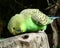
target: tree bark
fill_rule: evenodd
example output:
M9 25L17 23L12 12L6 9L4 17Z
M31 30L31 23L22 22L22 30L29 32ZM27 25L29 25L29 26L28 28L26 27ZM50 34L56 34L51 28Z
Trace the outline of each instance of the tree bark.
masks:
M49 45L47 34L44 32L40 32L38 33L28 33L16 36L4 39L1 39L0 42L0 48L50 48Z
M57 48L58 44L58 31L56 23L56 21L54 21L51 25L53 32L53 48Z

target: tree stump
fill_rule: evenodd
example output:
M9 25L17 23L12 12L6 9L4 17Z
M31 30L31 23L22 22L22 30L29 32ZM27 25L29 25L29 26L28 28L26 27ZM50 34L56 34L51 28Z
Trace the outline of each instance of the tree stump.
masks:
M4 39L0 39L0 48L50 48L49 45L48 38L45 32L40 32L38 33L27 33L20 35L8 38Z

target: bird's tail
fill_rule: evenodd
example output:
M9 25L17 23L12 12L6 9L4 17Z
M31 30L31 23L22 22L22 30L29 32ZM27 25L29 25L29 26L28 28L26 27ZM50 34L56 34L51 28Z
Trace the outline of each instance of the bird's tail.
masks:
M53 16L49 18L53 19L57 19L60 18L59 16Z

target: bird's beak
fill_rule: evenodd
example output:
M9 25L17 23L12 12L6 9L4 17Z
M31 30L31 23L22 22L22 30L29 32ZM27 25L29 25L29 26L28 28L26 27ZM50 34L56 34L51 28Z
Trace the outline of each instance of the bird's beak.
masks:
M16 32L14 32L13 35L16 35Z

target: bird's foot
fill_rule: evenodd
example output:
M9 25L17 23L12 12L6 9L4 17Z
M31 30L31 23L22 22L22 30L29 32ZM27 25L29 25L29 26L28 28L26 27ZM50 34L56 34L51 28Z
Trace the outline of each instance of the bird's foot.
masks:
M44 30L40 30L38 31L39 33L44 32Z

